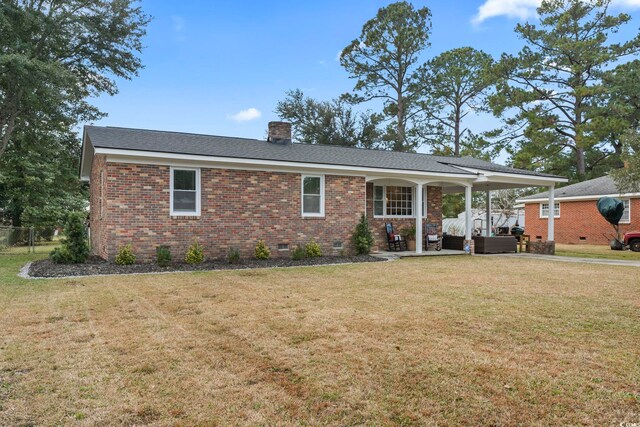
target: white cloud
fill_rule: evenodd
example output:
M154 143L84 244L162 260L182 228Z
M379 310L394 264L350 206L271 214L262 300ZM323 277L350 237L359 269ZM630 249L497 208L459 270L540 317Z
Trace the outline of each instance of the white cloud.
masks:
M536 16L536 8L541 4L542 0L487 0L479 7L478 12L471 21L475 24L479 24L488 19L499 16L505 16L516 19L525 20ZM612 0L612 6L623 8L640 8L640 0Z
M238 113L232 115L228 115L227 118L238 122L244 122L254 120L260 118L262 114L258 109L252 107L247 109L239 111Z

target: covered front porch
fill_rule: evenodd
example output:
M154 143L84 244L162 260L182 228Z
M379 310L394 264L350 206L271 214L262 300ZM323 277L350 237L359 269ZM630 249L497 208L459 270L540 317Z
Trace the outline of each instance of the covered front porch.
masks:
M549 189L548 241L553 243L554 233L554 221L553 208L555 204L553 193L556 183L567 181L563 178L500 172L469 168L463 168L465 176L444 176L435 174L431 177L391 176L367 176L366 181L366 212L377 243L374 250L381 254L396 253L387 245L388 241L385 224L392 223L395 233L414 229L415 251L402 251L401 256L443 255L465 254L464 248L468 247L472 253L474 249L474 226L472 216L472 201L475 192L482 192L485 198L486 210L485 224L489 224L481 230L485 238L482 244L487 244L487 239L492 239L491 214L491 193L498 190L531 187L545 187ZM442 237L442 217L443 195L464 193L465 209L464 243L462 248L447 248L437 251L425 242L426 224L437 226L438 235Z

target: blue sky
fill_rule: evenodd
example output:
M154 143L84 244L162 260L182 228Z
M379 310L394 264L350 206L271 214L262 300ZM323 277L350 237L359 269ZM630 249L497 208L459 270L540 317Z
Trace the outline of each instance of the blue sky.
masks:
M300 88L308 95L321 99L330 99L352 89L352 82L337 60L338 52L360 33L363 24L389 2L356 0L304 1L222 1L190 0L181 2L166 0L142 0L142 8L154 18L149 26L142 58L145 68L135 80L119 82L120 93L113 97L102 96L94 103L109 116L95 124L260 138L264 137L268 121L278 119L273 110L288 89ZM424 60L452 48L470 45L498 57L503 52L517 52L522 45L512 29L522 19L535 19L534 6L540 0L435 0L412 2L416 7L427 6L431 9L433 26L430 49L425 52ZM620 35L630 37L637 32L640 24L640 0L616 0L614 11L626 11L635 18ZM468 124L477 131L493 126L493 119L475 117Z

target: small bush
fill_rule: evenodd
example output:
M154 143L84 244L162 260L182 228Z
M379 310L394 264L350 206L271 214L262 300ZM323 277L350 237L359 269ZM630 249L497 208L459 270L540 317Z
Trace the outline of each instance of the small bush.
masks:
M255 258L259 260L264 260L269 259L270 255L270 250L265 243L264 240L259 240L255 248L254 255L255 253Z
M56 248L50 253L50 257L51 261L57 264L66 264L73 263L71 254L66 246L61 246L63 247Z
M303 248L299 245L297 245L293 250L291 254L291 258L294 260L300 260L306 258L307 255L305 249Z
M171 264L172 258L170 250L168 246L158 246L156 249L156 254L157 264L161 267L167 267Z
M236 248L229 248L228 255L228 263L231 264L238 264L240 261L240 253L238 249Z
M355 249L357 255L366 255L370 253L372 247L374 242L373 238L368 222L367 218L363 213L360 220L356 228L353 238Z
M310 241L310 242L305 245L305 250L306 256L311 258L314 257L321 257L322 255L322 251L321 247L318 243L313 240Z
M65 238L61 241L62 244L58 251L54 250L50 255L50 259L54 262L73 263L84 263L90 254L87 238L87 230L85 224L86 214L79 212L75 212L68 215L64 230Z
M115 263L119 265L131 265L135 263L136 257L133 252L131 244L119 248L115 259Z
M202 246L195 240L188 250L185 257L185 262L189 264L198 264L204 262L204 254Z

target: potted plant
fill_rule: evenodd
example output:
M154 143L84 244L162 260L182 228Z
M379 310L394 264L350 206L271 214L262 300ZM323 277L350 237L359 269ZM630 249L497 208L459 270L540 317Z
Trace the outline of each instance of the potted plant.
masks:
M416 243L415 239L416 233L416 226L414 225L409 226L403 227L400 231L401 236L404 238L407 243L407 249L410 251L416 251Z

